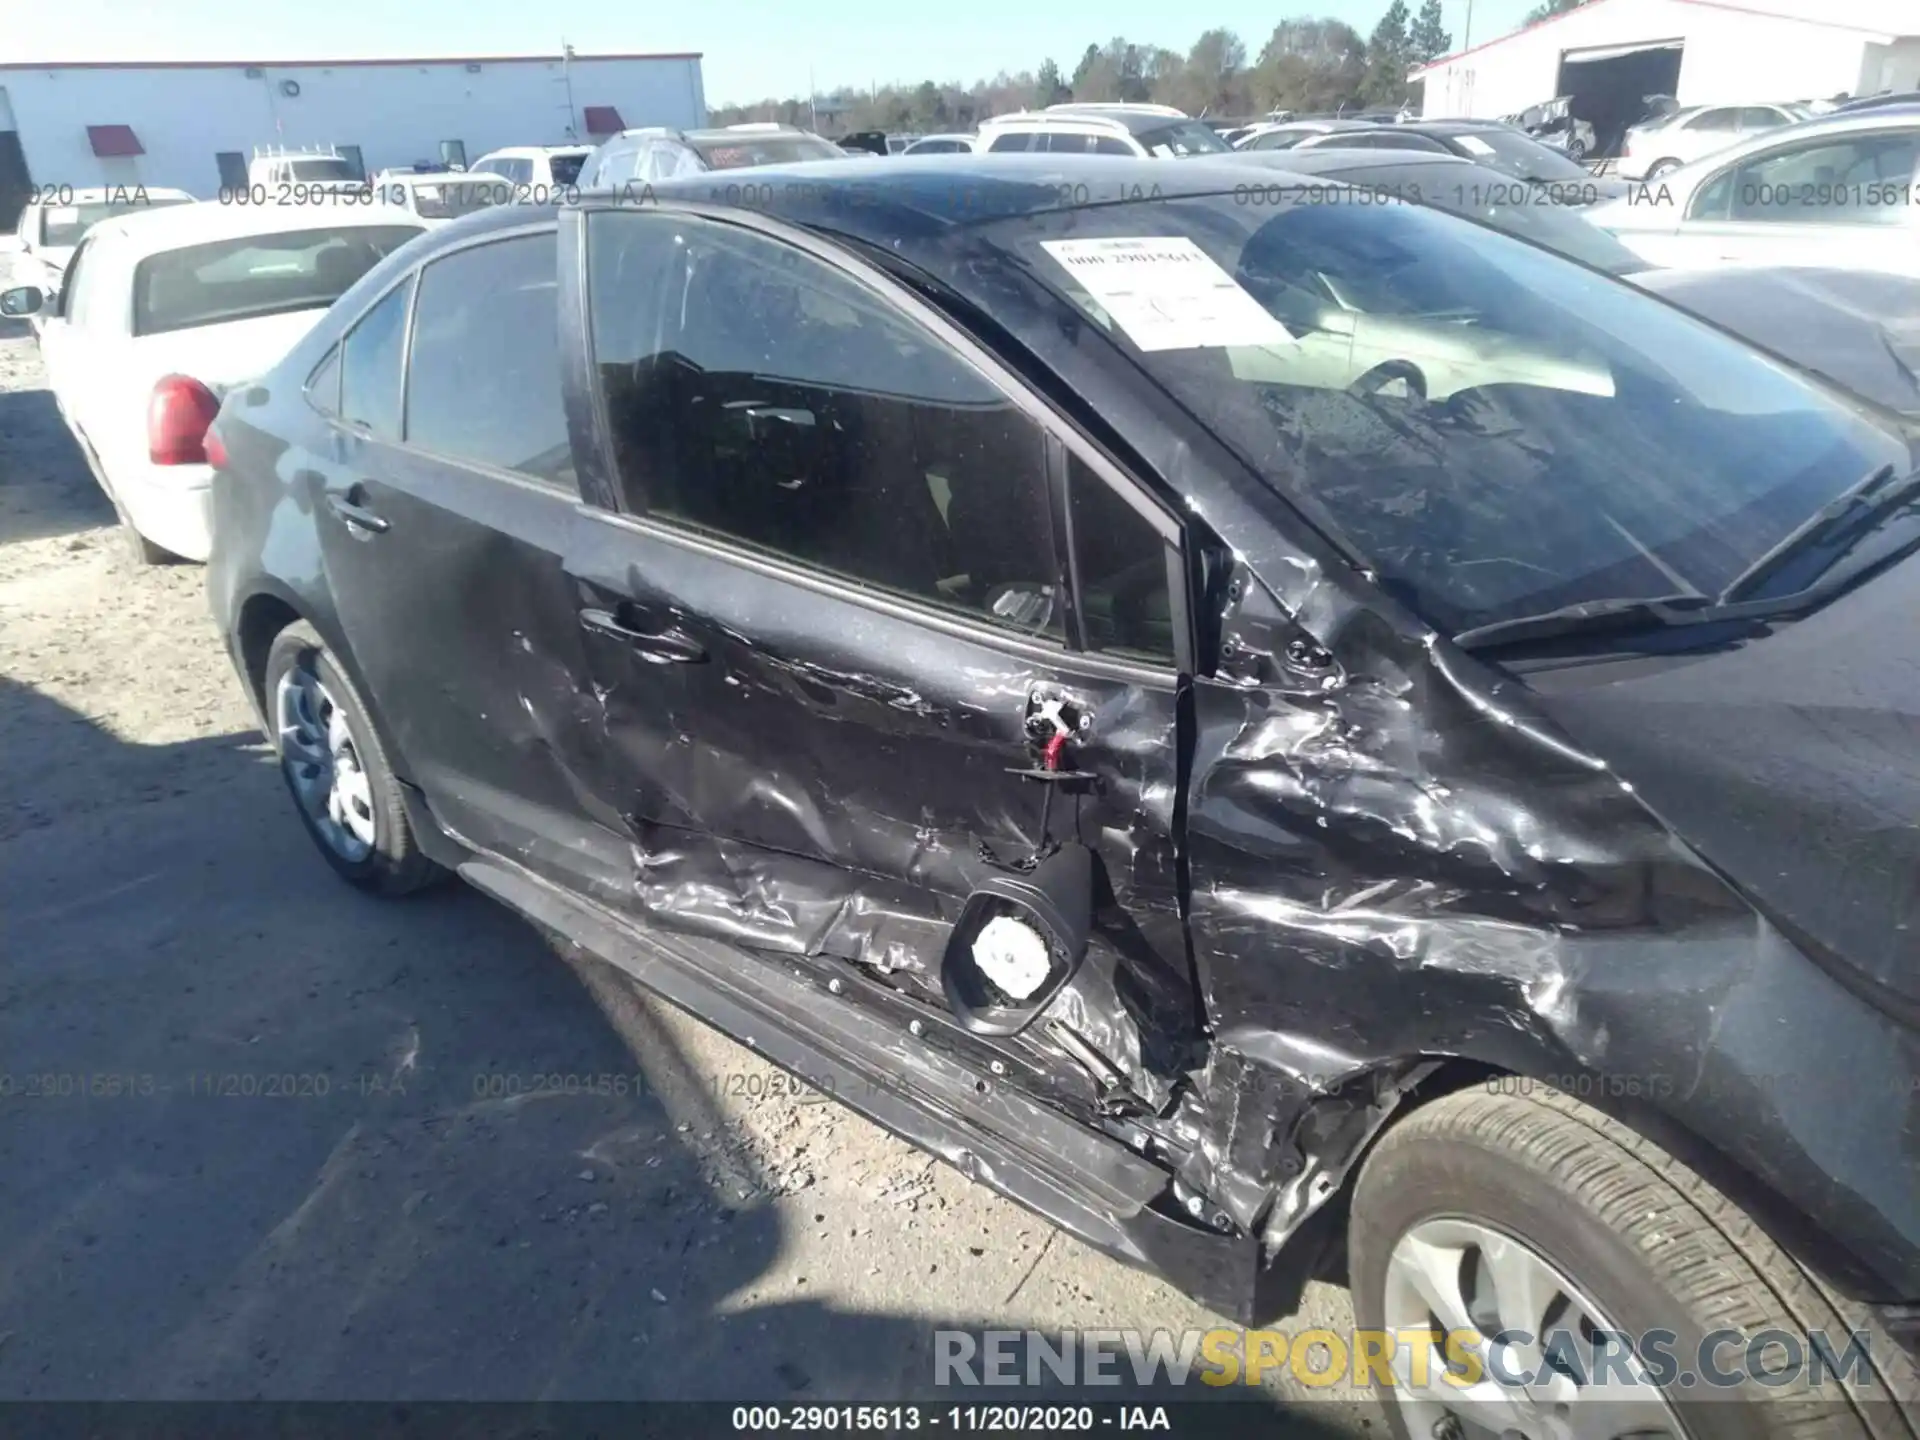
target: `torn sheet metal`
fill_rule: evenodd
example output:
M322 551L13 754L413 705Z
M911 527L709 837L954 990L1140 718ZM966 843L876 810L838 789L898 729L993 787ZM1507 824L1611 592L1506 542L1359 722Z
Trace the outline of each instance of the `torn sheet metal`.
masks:
M650 923L723 939L766 953L833 957L886 972L931 1004L944 1005L938 966L949 926L980 881L1029 860L1046 840L1077 839L1093 852L1097 877L1091 965L1052 1002L1060 1018L1124 1072L1136 1101L1164 1103L1198 1028L1181 914L1175 832L1178 730L1174 689L1075 674L1040 645L1024 655L930 626L916 613L889 614L782 581L760 581L731 560L621 530L607 535L603 571L584 541L574 571L591 594L628 596L637 619L676 631L707 657L700 664L647 665L622 646L588 641L592 686L582 688L580 723L601 736L612 763L589 780L627 832L630 890L621 902ZM1076 764L1100 777L1085 793L1055 795L1042 835L1044 786L1021 776L1034 765L1026 722L1036 695L1067 694L1091 722L1076 740ZM1015 1042L1062 1064L1076 1063L1036 1032Z

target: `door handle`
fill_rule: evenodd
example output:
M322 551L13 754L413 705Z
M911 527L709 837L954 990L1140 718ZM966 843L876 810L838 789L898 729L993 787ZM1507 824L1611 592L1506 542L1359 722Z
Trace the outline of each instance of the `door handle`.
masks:
M658 662L677 663L702 663L708 658L705 648L694 638L674 629L656 632L644 630L626 623L615 613L604 609L589 608L579 611L580 623L587 631L625 642L644 658Z
M330 492L326 498L330 509L349 526L373 534L381 534L389 531L390 525L388 521L358 502L365 495L362 487L355 485L344 493Z

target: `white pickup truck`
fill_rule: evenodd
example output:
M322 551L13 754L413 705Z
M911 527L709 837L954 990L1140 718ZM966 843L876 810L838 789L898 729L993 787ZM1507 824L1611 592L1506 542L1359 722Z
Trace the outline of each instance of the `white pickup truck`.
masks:
M362 187L366 182L357 165L331 147L297 150L275 148L257 149L248 164L248 184L250 188L266 187L270 192L289 185L318 186L327 188Z

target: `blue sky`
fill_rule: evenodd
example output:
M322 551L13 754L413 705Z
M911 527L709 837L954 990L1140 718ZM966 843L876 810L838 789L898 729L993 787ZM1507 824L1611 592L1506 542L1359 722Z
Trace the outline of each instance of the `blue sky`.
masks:
M629 0L464 0L327 0L322 5L255 0L173 0L135 7L122 0L7 1L0 60L282 59L553 52L564 37L580 52L700 51L710 105L806 92L809 68L820 88L933 78L969 82L1005 69L1018 72L1052 56L1069 73L1084 45L1117 35L1184 51L1203 30L1220 24L1235 30L1255 53L1278 20L1324 14L1345 20L1366 34L1389 0L1324 0L1280 8L1247 0L1216 0L1209 6L1176 6L1161 0L1115 0L1074 6L1033 4L1031 0L966 0L953 4L903 4L896 0L684 0L672 5L638 5ZM1484 41L1517 26L1534 0L1473 0L1472 37ZM1446 23L1459 47L1470 0L1442 0Z

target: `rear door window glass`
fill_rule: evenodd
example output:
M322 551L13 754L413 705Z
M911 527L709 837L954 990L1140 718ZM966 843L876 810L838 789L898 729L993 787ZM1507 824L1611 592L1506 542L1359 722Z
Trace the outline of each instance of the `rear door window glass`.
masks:
M556 302L556 240L547 232L462 249L423 268L408 363L405 442L431 453L573 485L571 453L561 395Z

